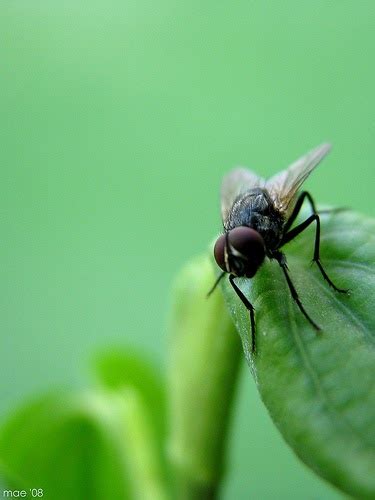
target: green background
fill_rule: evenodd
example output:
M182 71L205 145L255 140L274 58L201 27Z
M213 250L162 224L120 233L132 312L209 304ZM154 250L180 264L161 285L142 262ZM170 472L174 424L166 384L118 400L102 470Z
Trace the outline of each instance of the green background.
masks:
M1 414L5 414L26 397L55 386L83 386L87 384L86 364L91 354L103 346L115 344L138 346L151 354L157 362L165 363L167 342L165 330L171 279L187 259L204 250L220 228L219 189L222 174L237 164L248 165L264 176L271 175L313 147L326 140L333 142L334 150L305 185L319 202L350 207L375 216L373 200L375 115L374 95L375 81L374 57L375 5L374 1L184 2L140 0L100 2L4 1L0 4L1 194ZM249 371L244 369L230 444L228 471L222 498L285 498L336 499L340 496L300 464L278 435L261 404Z

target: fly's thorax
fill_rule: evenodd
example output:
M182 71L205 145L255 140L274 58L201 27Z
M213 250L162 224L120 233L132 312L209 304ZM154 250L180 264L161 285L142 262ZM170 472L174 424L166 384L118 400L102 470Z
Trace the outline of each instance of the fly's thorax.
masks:
M273 250L276 249L282 238L283 232L283 228L285 221L283 216L275 207L268 193L265 189L255 188L241 195L235 200L225 225L225 230L228 231L239 226L246 226L254 229L262 235L267 249Z
M274 214L267 216L260 215L256 213L254 213L250 221L250 227L252 227L259 232L262 236L265 242L266 248L269 250L275 250L278 246L282 240L283 232L284 221L282 217L278 214Z

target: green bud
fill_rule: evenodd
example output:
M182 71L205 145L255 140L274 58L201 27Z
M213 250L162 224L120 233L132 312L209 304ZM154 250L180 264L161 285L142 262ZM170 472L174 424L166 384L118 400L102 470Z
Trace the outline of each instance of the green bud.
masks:
M168 445L168 452L178 478L178 498L213 498L223 474L226 439L228 431L231 410L239 369L242 351L240 339L225 306L220 286L208 299L207 294L215 281L215 275L210 258L206 255L195 259L184 268L176 279L172 297L173 303L169 327L170 333L169 385L170 403L170 433Z

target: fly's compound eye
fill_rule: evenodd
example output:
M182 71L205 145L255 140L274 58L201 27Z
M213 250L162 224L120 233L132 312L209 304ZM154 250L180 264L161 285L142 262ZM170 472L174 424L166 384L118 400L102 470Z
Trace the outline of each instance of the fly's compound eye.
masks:
M225 235L221 235L217 240L214 247L214 255L216 262L221 269L226 272L229 272L226 268L225 259L225 253L226 237Z
M257 270L262 263L265 257L265 246L263 238L258 232L251 228L244 226L233 228L228 234L228 248L226 248L226 239L225 235L220 236L216 242L214 251L215 259L220 268L237 276L244 276L250 278L254 276Z

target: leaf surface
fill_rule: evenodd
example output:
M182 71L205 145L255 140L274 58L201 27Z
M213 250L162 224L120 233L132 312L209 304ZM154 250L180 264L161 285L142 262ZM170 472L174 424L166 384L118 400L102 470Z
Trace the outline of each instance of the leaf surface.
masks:
M286 440L300 458L317 473L347 493L360 498L375 498L375 249L375 221L350 211L328 213L321 216L321 260L329 276L339 288L350 288L350 295L336 293L324 280L315 264L311 264L315 232L312 226L283 248L287 258L291 277L307 312L322 330L318 335L301 313L292 298L281 269L276 261L267 261L253 279L237 279L238 285L256 308L257 352L253 357L251 353L251 338L248 314L226 279L223 285L224 296L241 338L246 357L255 377L261 396L273 420Z

